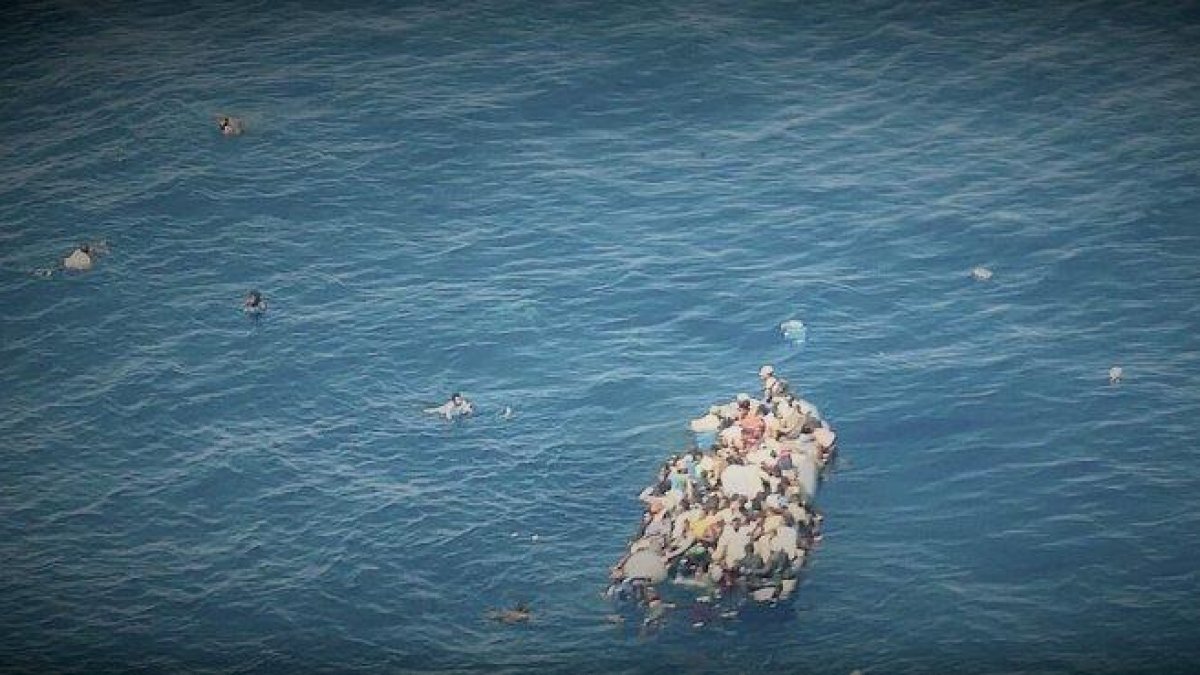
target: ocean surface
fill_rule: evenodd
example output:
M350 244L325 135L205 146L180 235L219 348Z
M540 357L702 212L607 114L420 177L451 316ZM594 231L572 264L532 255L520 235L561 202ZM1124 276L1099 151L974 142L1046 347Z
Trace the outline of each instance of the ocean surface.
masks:
M1186 672L1200 669L1200 15L1196 3L879 1L423 2L62 2L4 4L0 26L0 672L564 672L1063 673ZM687 446L686 420L754 385L761 364L773 363L838 429L841 455L818 497L828 529L794 604L696 628L678 611L658 631L608 624L601 592L641 513L636 497L666 456ZM38 277L80 242L102 238L112 248L92 272ZM421 413L461 389L480 413L454 425ZM524 600L535 610L531 624L505 627L482 615ZM257 323L239 311L248 289L263 290L271 310ZM222 138L213 121L218 112L245 118L245 136ZM778 324L797 318L809 328L804 346L783 339ZM995 272L988 282L970 278L977 264Z

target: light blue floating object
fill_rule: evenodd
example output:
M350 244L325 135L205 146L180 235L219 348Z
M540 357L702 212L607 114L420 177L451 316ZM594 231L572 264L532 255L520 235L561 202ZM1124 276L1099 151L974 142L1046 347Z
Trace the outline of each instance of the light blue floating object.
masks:
M785 339L791 342L797 346L801 346L806 342L807 334L806 326L799 320L790 320L780 323L780 329Z

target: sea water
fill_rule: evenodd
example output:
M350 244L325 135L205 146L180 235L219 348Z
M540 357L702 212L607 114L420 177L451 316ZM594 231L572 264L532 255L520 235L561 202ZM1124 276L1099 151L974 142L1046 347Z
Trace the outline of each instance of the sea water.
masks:
M1162 672L1200 668L1200 500L1200 227L1200 13L1177 3L739 2L579 2L231 3L21 3L0 9L0 670L44 672L393 672L410 670L612 672ZM608 624L601 592L641 513L635 498L665 456L686 446L685 421L755 385L762 364L771 363L839 430L840 458L818 497L827 529L794 605L692 627L681 609L658 630ZM88 274L36 276L80 242L105 237L112 251ZM453 424L421 413L458 389L478 404L476 416ZM482 615L523 600L535 611L530 624L505 627ZM271 311L256 322L239 311L251 287L265 292ZM242 116L248 132L232 139L216 132L214 114ZM809 330L803 346L782 339L779 324L799 317Z

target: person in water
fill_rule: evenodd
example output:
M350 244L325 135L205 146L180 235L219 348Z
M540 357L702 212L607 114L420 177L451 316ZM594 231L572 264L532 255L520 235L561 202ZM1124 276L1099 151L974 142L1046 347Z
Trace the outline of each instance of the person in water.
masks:
M101 255L106 254L108 250L107 242L103 240L81 244L72 251L62 262L62 268L69 271L81 272L90 270ZM49 276L42 271L38 275Z
M259 290L251 290L244 299L243 306L243 310L246 314L254 316L259 316L263 314L267 311L267 302Z
M474 409L473 403L468 400L459 392L455 392L451 396L445 403L438 407L426 409L426 412L441 415L449 420L459 417L469 416L473 413Z
M70 255L63 260L63 267L68 270L75 271L86 271L91 269L93 265L93 256L91 248L88 244L83 244L72 251Z
M217 115L217 121L218 127L222 134L228 136L232 136L241 135L245 129L244 123L240 118L223 115Z
M532 617L532 611L525 602L518 602L512 609L494 610L489 611L484 615L490 619L510 625L520 623L528 622Z

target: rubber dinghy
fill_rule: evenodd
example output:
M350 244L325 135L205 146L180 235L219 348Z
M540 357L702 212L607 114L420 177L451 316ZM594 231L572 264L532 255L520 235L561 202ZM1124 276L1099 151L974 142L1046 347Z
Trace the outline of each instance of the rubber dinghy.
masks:
M626 555L611 570L611 583L605 595L619 605L646 608L647 622L663 620L672 604L663 601L664 584L690 589L695 601L690 615L697 616L696 607L710 607L709 615L720 616L718 605L736 608L748 601L773 605L792 597L811 553L819 541L822 518L813 505L819 482L836 449L836 434L812 404L788 392L786 384L765 365L764 392L760 399L741 393L732 401L712 407L689 425L697 440L696 447L666 459L653 483L638 495L646 509Z

